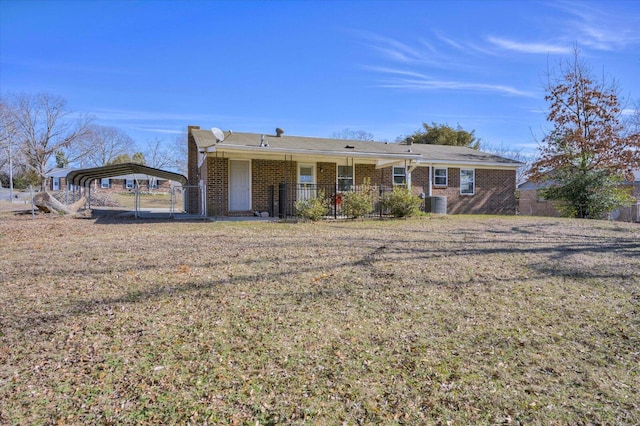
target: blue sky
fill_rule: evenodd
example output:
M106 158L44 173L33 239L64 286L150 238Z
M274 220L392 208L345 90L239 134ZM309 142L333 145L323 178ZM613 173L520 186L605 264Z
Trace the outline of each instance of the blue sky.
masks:
M565 2L561 1L206 1L62 1L0 0L0 92L46 92L64 97L73 111L94 115L99 124L121 128L141 144L158 137L171 142L188 124L269 134L280 126L287 134L326 137L345 128L372 132L377 139L390 141L419 129L422 122L456 124L474 132L485 144L532 150L545 127L544 83L546 70L563 58L570 58L575 44L596 73L616 78L624 99L640 100L640 1Z

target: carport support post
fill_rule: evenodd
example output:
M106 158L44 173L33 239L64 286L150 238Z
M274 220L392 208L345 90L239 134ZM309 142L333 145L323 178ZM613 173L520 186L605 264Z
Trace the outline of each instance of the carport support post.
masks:
M169 214L169 218L173 218L173 206L174 198L173 187L171 187L170 190L170 199Z
M134 215L136 219L139 217L139 186L136 186L136 188L134 194L134 205L135 211Z

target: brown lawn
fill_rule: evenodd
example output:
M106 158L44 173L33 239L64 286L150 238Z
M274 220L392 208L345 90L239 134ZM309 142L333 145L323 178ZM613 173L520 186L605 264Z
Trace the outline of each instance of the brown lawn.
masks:
M402 220L308 223L137 221L133 219L80 219L0 212L0 424L594 424L640 424L640 224L517 217L477 217L455 216Z

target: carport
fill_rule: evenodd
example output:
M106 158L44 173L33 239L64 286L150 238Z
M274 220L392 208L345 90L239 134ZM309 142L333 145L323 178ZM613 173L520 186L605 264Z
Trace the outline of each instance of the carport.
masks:
M86 188L88 205L91 209L91 192L90 188L91 182L97 179L110 178L129 175L142 174L176 182L183 186L187 185L187 178L181 174L133 163L124 163L92 168L74 170L66 175L67 191L70 185L74 185L80 188ZM135 190L135 217L139 218L140 193L137 184ZM171 192L172 198L171 206L173 206L173 192ZM173 217L173 211L170 211L170 217Z

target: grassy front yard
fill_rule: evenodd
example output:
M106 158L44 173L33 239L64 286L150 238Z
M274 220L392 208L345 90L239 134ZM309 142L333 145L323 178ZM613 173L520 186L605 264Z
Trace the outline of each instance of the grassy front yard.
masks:
M19 216L0 212L0 424L344 424L639 424L640 416L640 226L635 224L536 218L451 216L431 219L287 224L261 223L117 221Z

